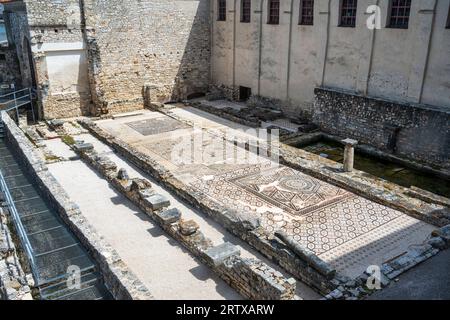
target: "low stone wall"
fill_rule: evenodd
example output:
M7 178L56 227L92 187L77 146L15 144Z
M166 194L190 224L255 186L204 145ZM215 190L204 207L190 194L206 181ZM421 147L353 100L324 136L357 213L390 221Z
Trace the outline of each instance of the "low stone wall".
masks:
M198 259L207 265L233 288L246 298L256 300L289 300L294 298L296 286L296 282L293 278L287 279L280 273L258 260L241 258L239 249L230 243L226 243L214 247L212 241L201 232L197 223L193 220L187 221L183 220L181 212L177 209L166 209L171 204L165 197L154 192L149 181L138 178L130 179L124 169L117 170L117 165L105 156L99 156L90 144L77 143L73 147L74 151L97 171L111 184L144 212L148 214L165 232L181 244Z
M233 234L244 240L265 256L278 264L294 276L309 285L315 288L321 293L326 294L335 289L341 282L338 275L329 274L325 275L319 272L311 266L313 260L304 257L300 257L294 252L287 245L277 238L267 233L259 226L259 222L253 217L245 216L241 213L233 211L212 200L204 194L184 184L158 163L134 148L104 131L93 122L88 119L83 119L78 122L100 140L110 146L117 152L135 165L151 175L158 180L168 189L194 207L197 208L211 217Z
M315 104L313 120L324 132L346 137L353 138L382 150L388 151L394 154L449 169L450 165L450 111L419 105L403 104L322 88L315 88Z
M77 206L69 198L65 191L54 177L49 173L44 161L34 149L34 146L6 113L2 113L2 119L5 125L8 142L14 151L22 161L32 178L39 187L43 195L45 195L55 208L61 217L91 254L94 259L97 263L107 287L110 291L114 298L120 300L125 299L142 300L153 299L148 290L126 266L115 251L101 238L96 233L92 226L90 226Z

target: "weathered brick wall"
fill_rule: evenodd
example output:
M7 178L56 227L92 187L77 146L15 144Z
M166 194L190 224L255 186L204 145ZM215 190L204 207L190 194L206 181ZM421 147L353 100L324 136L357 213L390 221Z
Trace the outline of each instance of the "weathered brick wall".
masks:
M206 91L209 83L210 51L209 0L187 0L183 1L163 0L113 0L103 1L85 0L84 5L86 20L87 37L92 79L96 92L96 104L102 113L123 111L143 108L145 92L151 101L166 101L183 99L190 94Z
M21 84L21 76L20 72L19 63L14 49L10 48L0 48L0 84L9 85L14 83L18 88Z
M328 89L316 88L315 93L315 103L314 122L324 131L344 137L349 137L357 139L361 142L398 155L448 168L450 151L450 111L430 107L407 104L402 104L375 99Z

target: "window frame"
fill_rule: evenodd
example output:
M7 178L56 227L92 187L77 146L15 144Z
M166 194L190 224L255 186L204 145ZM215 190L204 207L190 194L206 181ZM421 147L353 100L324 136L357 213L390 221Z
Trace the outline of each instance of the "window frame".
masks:
M450 29L450 4L449 7L447 19L446 24L446 29Z
M217 0L217 21L226 21L227 15L227 0ZM223 8L222 6L223 4Z
M251 9L252 5L251 4L251 0L241 0L241 17L240 22L243 23L251 23ZM246 12L244 11L245 7L244 6L247 1L248 5L248 19L247 16L245 14Z
M358 0L340 0L339 5L339 23L338 27L349 28L355 28L356 26L357 19L358 5ZM344 8L344 2L347 1L354 1L355 5L355 9L354 7L355 12L354 16L348 17L345 18L351 18L353 19L353 23L352 24L344 23L344 19L343 10L349 8Z
M280 19L281 1L279 0L269 0L268 3L268 15L267 24L274 25L279 25L280 23ZM272 4L275 2L279 3L278 4L278 11L276 16L272 15ZM277 17L276 20L271 20L274 18L272 17Z
M394 0L390 0L389 3L387 24L386 27L392 29L409 29L409 24L411 16L411 11L412 1L410 0L403 0L404 1L409 1L409 13L407 17L405 16L396 16L397 18L406 19L407 19L407 23L402 25L398 24L393 24L393 15L392 17ZM402 1L402 0L398 0L398 1Z
M315 1L313 0L300 0L299 19L299 25L308 26L313 26L314 24L314 17L315 9L314 11ZM309 7L312 11L312 15L310 16L305 16L304 14L305 2L313 3L311 7ZM311 17L311 20L309 21L305 21L305 17Z

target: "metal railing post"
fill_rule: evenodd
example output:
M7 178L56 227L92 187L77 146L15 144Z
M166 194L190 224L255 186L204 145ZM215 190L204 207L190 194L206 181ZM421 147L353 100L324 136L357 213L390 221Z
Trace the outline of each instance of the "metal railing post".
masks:
M32 92L31 86L29 89L29 96L31 107L32 112L33 124L35 123L35 116L33 103Z
M18 109L17 104L16 92L13 93L14 102L14 106L16 110L17 121L19 122L19 113Z
M7 184L0 169L0 188L3 192L5 197L6 203L9 209L11 217L15 227L20 240L26 253L26 255L31 267L31 270L36 280L39 281L39 276L38 267L35 261L34 255L35 255L34 251L29 240L24 227L21 220L13 199L10 193Z

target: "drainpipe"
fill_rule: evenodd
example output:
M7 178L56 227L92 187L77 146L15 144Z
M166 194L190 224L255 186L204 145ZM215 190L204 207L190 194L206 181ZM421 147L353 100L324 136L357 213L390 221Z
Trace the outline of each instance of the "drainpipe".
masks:
M326 71L326 66L328 55L329 39L331 23L331 0L328 0L328 4L327 8L328 14L327 22L326 37L325 51L323 67L322 73L321 86L322 87L324 86L324 82Z
M293 27L293 15L294 0L291 0L290 7L290 17L289 36L288 51L287 66L287 70L286 97L286 101L289 101L290 91L289 85L290 81L291 57L292 41Z
M232 68L233 66L233 72L232 77L233 77L232 81L233 91L233 101L236 97L235 98L236 86L236 33L237 23L236 19L237 13L237 0L234 0L234 4L233 23L233 63Z
M260 5L260 13L259 32L259 52L258 71L258 86L257 91L259 97L261 94L261 80L262 60L262 37L263 17L263 11L264 1L266 0L261 0Z
M372 71L373 61L374 51L374 47L376 38L376 34L377 28L374 28L372 31L372 37L370 53L369 61L369 65L367 77L367 82L366 80L364 91L364 95L367 97L370 78ZM379 6L379 0L377 0L376 3L377 6Z
M431 50L431 47L433 35L433 30L435 29L436 19L436 13L438 2L440 0L435 0L434 6L433 9L433 14L431 27L429 39L427 49L427 54L425 63L424 70L422 77L421 89L420 90L419 101L420 105L422 103L423 93L425 85L427 72L429 67L429 63Z

